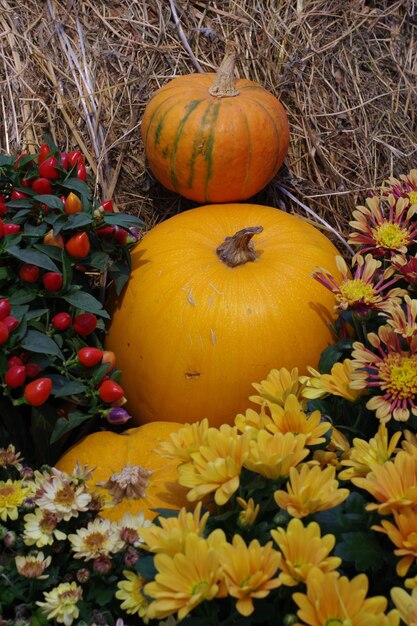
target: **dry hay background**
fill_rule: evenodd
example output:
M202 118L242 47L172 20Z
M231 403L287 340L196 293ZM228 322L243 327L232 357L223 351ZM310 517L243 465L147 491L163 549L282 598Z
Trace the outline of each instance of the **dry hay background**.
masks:
M140 138L140 123L145 104L154 90L176 75L196 71L213 71L220 63L227 38L236 42L240 50L238 69L241 76L255 80L280 98L288 112L291 128L291 146L284 166L272 183L252 200L307 215L302 203L346 238L352 208L388 175L404 173L416 165L417 2L413 0L131 0L0 0L0 152L17 153L28 147L34 150L48 132L62 149L82 148L101 199L113 196L119 210L139 215L149 227L170 215L195 205L160 187L147 170Z

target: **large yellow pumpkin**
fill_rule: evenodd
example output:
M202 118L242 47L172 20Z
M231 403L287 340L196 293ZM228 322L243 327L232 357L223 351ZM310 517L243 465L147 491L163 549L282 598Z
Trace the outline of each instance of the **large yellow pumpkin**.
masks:
M328 325L333 317L334 295L311 277L312 270L319 264L340 276L335 264L336 248L321 232L301 219L271 207L247 204L204 205L179 214L161 223L148 232L132 252L133 270L126 289L114 304L106 347L116 352L130 411L139 424L158 419L193 422L207 417L212 426L233 421L236 414L247 408L249 395L253 392L252 383L263 379L272 368L297 367L304 373L307 365L317 366L321 351L334 340Z
M157 515L152 509L159 508L178 509L188 504L185 497L186 492L176 483L178 461L164 458L155 450L159 441L169 439L169 434L176 431L183 425L170 422L155 422L127 430L121 434L108 431L95 432L87 436L63 454L55 466L60 470L71 474L78 462L91 468L95 468L91 478L87 483L99 493L111 507L103 509L101 515L112 520L118 520L127 512L135 514L143 510L146 519L152 519ZM134 497L122 497L124 489L129 496L134 492ZM107 483L113 477L112 482L105 487L96 483ZM135 482L140 481L140 489L135 491ZM117 496L120 502L113 502L112 494ZM130 465L126 471L122 469Z
M252 81L244 79L234 80L234 50L229 50L223 63L217 73L193 74L176 77L157 90L146 106L141 125L142 138L150 168L157 179L166 187L200 203L214 203L246 200L262 189L275 175L282 164L287 153L289 138L289 125L285 111L278 99L260 85Z

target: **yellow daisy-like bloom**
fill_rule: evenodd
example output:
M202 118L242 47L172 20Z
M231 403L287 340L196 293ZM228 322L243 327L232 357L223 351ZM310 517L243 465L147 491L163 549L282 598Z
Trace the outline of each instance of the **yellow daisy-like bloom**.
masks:
M214 493L214 500L217 505L224 505L239 488L241 471L244 463L249 453L248 447L249 439L245 434L239 435L236 427L232 427L228 425L222 425L219 429L211 428L207 431L207 440L205 445L200 446L199 450L191 454L192 462L178 466L179 477L178 481L180 485L190 488L187 497L190 502L202 499L209 494Z
M266 405L262 405L259 412L256 411L250 408L246 410L245 414L239 414L235 417L234 424L239 432L247 434L252 437L256 438L258 431L265 429L266 422L271 419L266 413Z
M260 509L260 505L258 504L255 505L253 498L251 498L247 501L240 497L236 497L236 501L243 510L239 514L237 522L239 527L246 529L251 528L255 522L258 516Z
M410 342L417 342L417 299L411 299L409 295L405 295L402 304L395 302L388 307L386 314L386 323L393 328L394 332L400 335L401 337ZM402 305L404 305L405 303L405 311Z
M269 406L271 417L265 416L265 429L272 433L287 433L302 434L306 435L305 446L312 446L317 445L326 441L324 435L331 429L331 423L321 420L321 413L317 410L307 415L302 404L295 395L291 394L285 400L284 406L274 405Z
M32 554L24 556L16 556L15 561L17 572L22 576L32 579L44 579L48 578L48 574L44 574L45 569L50 565L52 558L51 556L46 557L41 551L36 554Z
M72 552L74 553L74 558L78 559L91 560L101 556L120 551L124 547L125 543L121 538L117 523L114 523L109 520L98 517L88 523L87 528L78 528L74 534L68 535L68 539L71 545Z
M354 370L351 359L346 359L342 362L338 362L333 365L329 374L321 374L313 368L307 367L311 375L307 380L306 386L302 393L304 398L312 399L322 397L329 394L342 397L352 402L356 401L363 393L363 389L352 389L350 386L352 379L351 375Z
M417 507L417 457L409 454L404 451L398 452L393 461L388 461L382 465L374 465L371 472L368 473L366 477L353 477L351 480L355 485L369 492L375 499L378 503L371 503L366 506L367 510L377 510L382 516L391 513L396 510L399 511L406 507Z
M23 467L22 463L23 459L20 452L16 452L15 446L13 444L9 444L6 448L0 448L0 466L6 468L12 466L17 470L20 471Z
M148 623L147 612L149 602L142 592L145 581L145 579L138 574L124 569L123 574L126 580L118 581L117 586L118 590L116 591L115 596L118 600L122 600L121 607L126 613L132 615L137 614L142 619L144 623Z
M280 369L274 369L268 374L267 378L259 383L253 383L253 386L259 395L251 396L248 399L255 403L262 405L268 403L284 406L286 398L291 394L301 399L303 387L303 377L299 376L298 369L294 368L290 371L284 367Z
M40 509L35 509L34 512L25 515L23 519L24 521L24 525L23 540L26 545L30 546L35 545L39 548L53 544L55 540L61 541L66 539L66 534L58 529L59 518L54 513Z
M35 499L38 507L56 514L66 521L74 517L78 517L79 512L84 512L88 510L88 506L91 501L91 495L87 492L88 488L86 484L76 485L65 473L61 473L54 475L47 481L42 481L41 495Z
M122 518L116 522L117 527L120 533L120 539L126 543L131 544L137 547L140 546L143 541L140 534L144 527L152 527L153 523L149 520L145 519L145 515L143 511L139 511L138 513L134 514L126 512Z
M150 527L140 529L139 532L141 538L144 542L143 548L155 553L164 553L170 556L184 552L186 539L189 534L203 535L209 514L208 511L201 516L202 503L200 501L196 506L193 512L187 512L185 508L180 509L177 517L159 518L159 522L161 526L154 525Z
M391 589L391 597L394 604L399 612L401 619L406 626L417 626L417 588L412 590L411 594L409 594L403 589L399 587L395 587Z
M287 483L287 491L279 490L274 493L274 497L276 502L281 508L286 509L292 517L301 518L321 510L325 510L333 508L341 503L349 496L349 489L339 489L339 484L335 477L335 469L332 465L323 469L318 466L309 467L306 463L300 470L297 468L291 468L289 474L289 480Z
M248 616L252 614L254 610L253 599L261 599L267 597L272 589L277 588L281 584L278 578L277 573L281 560L281 554L274 549L271 542L261 546L258 540L252 540L248 546L241 536L237 534L233 536L232 544L224 544L222 554L222 563L225 583L228 594L237 599L236 608L241 615Z
M206 600L211 600L218 594L222 575L221 560L218 552L204 539L195 534L189 534L185 542L184 553L179 553L173 556L165 554L156 554L154 562L157 572L155 580L146 584L144 588L144 593L153 599L148 608L147 615L150 619L162 619L177 612L178 621L184 619L197 605Z
M42 610L48 620L54 620L67 626L71 626L74 621L79 617L79 609L77 604L82 598L82 588L78 586L75 582L70 583L66 582L60 584L51 590L43 593L45 600L44 602L38 601L36 603Z
M409 569L417 557L417 517L416 510L411 508L404 508L401 512L393 511L395 524L387 520L381 520L381 526L376 525L371 527L374 530L385 533L396 547L394 554L402 557L398 563L396 569L398 575L403 577L407 575Z
M366 476L372 469L375 464L382 465L391 458L401 436L401 432L395 432L389 441L388 438L388 432L385 424L381 423L375 436L368 441L357 438L353 438L353 446L351 449L349 459L341 460L341 465L348 467L338 474L339 480L348 480L358 476Z
M292 518L286 529L280 528L271 531L272 537L278 545L283 557L280 565L281 571L279 579L282 584L288 586L296 586L301 582L305 582L308 574L312 567L318 567L324 574L338 568L342 561L339 557L330 557L329 555L335 544L335 537L330 534L321 537L321 530L318 522L312 522L305 527L300 519Z
M6 481L0 481L0 519L5 522L7 519L16 520L19 514L18 510L30 493L30 488L20 480L13 480L9 479Z
M209 429L209 424L207 419L203 419L202 421L191 424L186 424L176 432L170 434L168 441L160 441L157 448L162 455L171 458L180 459L180 462L190 462L192 453L198 451L200 447L206 443L206 436Z
M287 477L291 468L297 466L309 454L309 450L305 447L306 435L295 435L291 432L283 433L279 432L272 434L264 430L258 432L257 440L251 440L249 446L249 454L244 463L244 467L254 472L272 480L276 480L280 478Z
M304 624L311 626L379 626L387 605L387 599L380 596L366 598L370 582L365 574L360 574L351 580L346 577L340 577L337 572L324 573L319 568L313 568L308 572L306 593L293 593L293 599L299 608L297 614Z

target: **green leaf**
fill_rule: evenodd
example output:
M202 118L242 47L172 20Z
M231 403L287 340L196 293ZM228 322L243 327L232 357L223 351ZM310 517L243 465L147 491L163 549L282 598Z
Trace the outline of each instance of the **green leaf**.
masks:
M118 225L127 227L132 226L141 227L145 223L140 219L133 215L121 213L117 213L105 212L103 216L103 220L106 224L113 225Z
M104 252L96 251L91 254L89 260L89 265L102 271L108 269L112 261L110 255Z
M148 580L153 580L157 572L157 571L154 565L154 557L146 555L137 560L135 564L135 570L143 577Z
M94 220L88 214L83 212L78 213L73 215L68 216L67 223L63 226L63 230L77 229L83 226L91 224Z
M87 389L86 385L85 385L80 381L75 380L71 381L67 381L64 377L53 375L49 376L51 377L53 384L52 394L56 397L65 397L72 396L78 394L84 393Z
M60 186L71 191L76 191L80 193L83 197L90 198L90 190L88 186L85 182L80 180L76 178L70 178L59 184Z
M83 423L92 417L90 414L83 413L79 411L76 411L69 414L68 417L62 417L57 420L54 428L50 438L50 443L52 444L59 440L65 433L69 432Z
M2 166L13 165L15 161L15 157L3 154L0 154L0 167Z
M122 263L113 263L109 270L110 275L113 281L113 282L117 297L120 295L124 287L128 281L130 274L130 269Z
M12 271L10 268L6 267L0 267L0 281L4 281L12 279L12 278L15 279L16 275L15 271Z
M335 554L347 562L354 563L355 567L358 572L376 571L382 567L384 560L384 551L373 533L369 532L347 532L342 534L342 541L336 544Z
M332 366L337 362L342 360L344 356L348 356L352 348L352 340L341 340L324 349L321 355L318 368L321 374L330 373Z
M63 249L59 247L45 244L34 244L33 247L54 260L62 262L63 256Z
M63 296L63 299L73 306L86 312L90 312L105 318L110 319L109 315L104 309L100 301L90 294L82 291L78 291L70 293Z
M19 248L15 247L13 248L9 248L8 252L13 256L23 262L26 263L32 264L47 270L60 273L60 271L53 261L47 255L40 252L36 250L31 250L27 249L23 250Z
M38 293L33 290L22 288L24 289L19 289L13 293L9 297L9 302L11 306L16 305L26 304L31 302L36 299Z
M34 330L29 330L26 336L21 343L21 347L27 350L37 353L57 356L63 360L65 359L63 354L53 339L41 332Z
M41 237L45 234L48 229L47 225L43 223L43 224L38 225L36 226L31 224L27 224L25 225L25 229L24 231L25 237Z
M11 200L5 203L8 208L32 208L33 204L33 200L30 198L18 198L20 199Z
M63 210L64 205L60 198L55 195L49 194L44 194L42 195L35 195L33 198L37 201L45 205L50 208L55 209L59 209Z

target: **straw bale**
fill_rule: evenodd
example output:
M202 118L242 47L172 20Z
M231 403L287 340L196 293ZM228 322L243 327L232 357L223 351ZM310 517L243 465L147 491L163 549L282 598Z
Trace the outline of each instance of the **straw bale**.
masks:
M416 5L414 0L123 0L0 0L0 151L15 153L36 147L48 132L63 149L82 148L101 197L113 196L118 208L141 216L148 228L170 215L195 205L160 187L147 169L140 137L140 122L146 102L155 89L181 73L216 70L221 60L226 40L233 40L239 47L238 71L240 75L255 80L280 98L289 114L292 135L289 153L284 166L271 184L252 201L277 206L315 220L304 206L346 238L352 208L388 175L403 173L416 166L416 76L417 72Z

